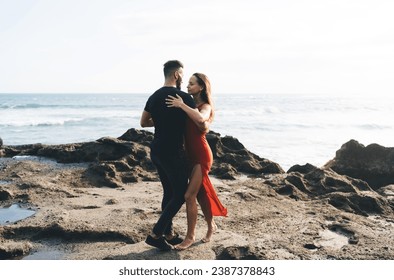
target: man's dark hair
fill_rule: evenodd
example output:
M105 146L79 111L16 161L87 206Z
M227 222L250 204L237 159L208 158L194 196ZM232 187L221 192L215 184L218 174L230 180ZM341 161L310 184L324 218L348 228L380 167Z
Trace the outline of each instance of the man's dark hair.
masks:
M164 65L164 70L163 68L165 78L169 77L172 73L178 70L179 68L183 68L183 64L178 60L169 60L171 61L167 61Z

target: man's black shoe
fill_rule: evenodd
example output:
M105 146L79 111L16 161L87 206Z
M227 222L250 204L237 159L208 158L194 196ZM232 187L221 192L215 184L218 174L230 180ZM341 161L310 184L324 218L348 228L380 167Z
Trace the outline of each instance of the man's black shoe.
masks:
M167 242L163 236L162 238L162 236L156 239L149 235L148 236L145 241L148 245L155 247L163 251L169 251L174 248L173 247L173 246L168 243Z
M183 242L183 239L179 237L179 234L176 234L173 238L169 239L165 238L165 239L167 242L168 243L175 246L175 245L179 244Z

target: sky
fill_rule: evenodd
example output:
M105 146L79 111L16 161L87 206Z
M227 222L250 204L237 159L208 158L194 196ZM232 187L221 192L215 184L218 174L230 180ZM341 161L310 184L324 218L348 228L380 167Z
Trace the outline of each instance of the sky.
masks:
M187 79L195 72L203 72L210 78L214 93L254 94L260 93L390 95L394 93L394 1L390 0L220 0L202 0L196 1L182 0L150 1L140 0L0 0L0 93L151 93L163 84L162 66L169 59L179 59L184 63L185 81L182 89L186 89Z

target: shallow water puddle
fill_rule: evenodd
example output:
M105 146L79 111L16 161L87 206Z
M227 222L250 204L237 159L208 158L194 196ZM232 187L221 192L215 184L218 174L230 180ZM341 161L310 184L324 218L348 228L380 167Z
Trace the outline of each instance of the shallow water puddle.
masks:
M0 225L3 225L16 222L17 221L22 220L31 216L35 214L37 212L35 211L21 208L18 204L14 204L7 208L0 208Z
M4 180L0 180L0 185L6 185L12 183L10 181Z
M326 230L320 232L320 237L321 239L317 242L320 246L333 248L334 249L341 249L341 248L349 243L349 238L341 234L334 232L330 230L326 229Z
M63 251L54 249L45 248L47 249L40 250L32 253L23 258L23 260L61 260L67 254Z

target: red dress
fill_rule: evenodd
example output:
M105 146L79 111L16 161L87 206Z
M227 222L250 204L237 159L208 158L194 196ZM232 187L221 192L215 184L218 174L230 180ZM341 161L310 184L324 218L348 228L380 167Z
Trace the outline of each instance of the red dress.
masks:
M202 173L202 185L205 191L205 194L209 203L212 215L213 216L227 216L227 209L222 205L210 180L208 174L212 165L213 161L213 157L212 152L206 138L206 133L202 133L194 122L189 118L187 118L185 138L185 146L188 157L188 159L192 165L200 164Z

